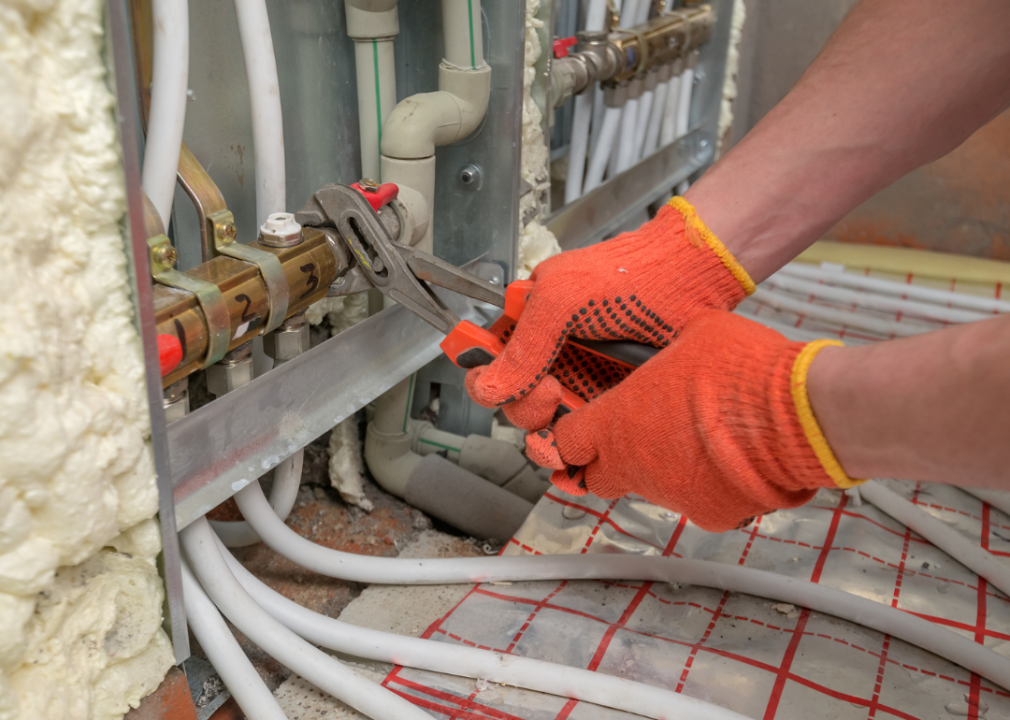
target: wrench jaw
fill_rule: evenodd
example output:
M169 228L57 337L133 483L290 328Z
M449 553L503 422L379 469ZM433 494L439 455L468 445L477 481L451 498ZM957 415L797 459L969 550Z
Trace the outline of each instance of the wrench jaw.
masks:
M424 282L416 277L372 207L358 190L344 185L330 184L320 189L303 209L305 216L319 225L331 225L350 252L353 265L351 272L356 268L372 285L446 335L461 321L430 289Z

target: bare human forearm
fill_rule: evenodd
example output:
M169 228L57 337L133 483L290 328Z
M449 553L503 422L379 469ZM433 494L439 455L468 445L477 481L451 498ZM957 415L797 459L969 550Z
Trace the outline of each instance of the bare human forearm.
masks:
M1010 4L1004 0L974 0L956 3L939 0L860 0L792 91L737 145L692 187L686 196L708 225L759 283L815 241L858 204L912 170L951 151L1010 103Z
M849 477L890 477L1010 490L1010 315L904 339L860 347L823 349L816 357L808 374L808 390L813 410L832 448Z

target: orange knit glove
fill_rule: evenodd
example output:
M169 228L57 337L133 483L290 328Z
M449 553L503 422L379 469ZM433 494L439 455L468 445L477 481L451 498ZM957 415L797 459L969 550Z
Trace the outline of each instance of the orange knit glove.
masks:
M641 228L588 248L566 252L540 263L530 278L536 281L521 317L510 332L504 352L490 365L468 371L467 388L476 403L489 407L521 402L509 412L523 416L526 428L544 427L550 420L561 392L553 367L570 337L599 340L633 340L661 347L668 345L693 315L704 308L733 309L755 286L745 271L700 220L687 200L677 197ZM578 391L587 401L595 395L581 381Z
M721 310L698 312L674 343L591 403L560 418L552 429L529 434L526 453L538 464L556 469L551 481L569 493L580 495L589 491L605 499L634 492L659 505L681 513L705 530L724 532L758 515L807 503L819 487L850 487L861 482L849 478L839 465L818 426L807 397L806 378L811 361L824 346L842 344L836 341L793 342L760 324Z

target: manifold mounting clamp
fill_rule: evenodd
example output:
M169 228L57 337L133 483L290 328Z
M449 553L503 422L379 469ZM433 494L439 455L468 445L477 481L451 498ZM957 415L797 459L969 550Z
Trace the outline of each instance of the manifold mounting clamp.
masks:
M164 235L158 235L147 239L152 277L158 283L179 289L193 294L201 307L207 324L208 340L206 355L200 366L206 368L222 359L227 352L231 337L231 325L230 314L224 297L217 285L189 275L174 268L176 254L169 239Z
M212 231L216 254L229 256L256 265L261 273L267 289L268 303L268 315L263 333L268 333L279 328L286 318L289 301L289 288L283 267L279 259L271 253L236 241L236 228L232 212L226 209L206 215L207 230Z

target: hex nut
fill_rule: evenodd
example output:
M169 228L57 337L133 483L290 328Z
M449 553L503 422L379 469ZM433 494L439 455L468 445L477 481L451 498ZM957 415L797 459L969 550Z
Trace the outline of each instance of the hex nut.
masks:
M297 357L307 349L309 344L309 327L306 322L300 326L286 329L282 328L263 336L265 354L279 362L289 361Z
M234 363L219 363L212 365L206 369L207 390L217 398L253 380L253 365L251 356Z

